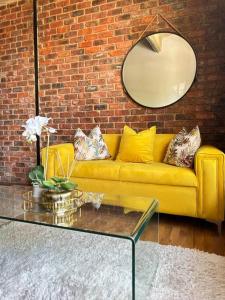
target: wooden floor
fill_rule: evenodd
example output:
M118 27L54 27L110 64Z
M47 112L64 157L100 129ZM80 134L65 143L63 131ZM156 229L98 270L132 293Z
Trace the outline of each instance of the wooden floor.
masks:
M168 245L172 245L184 247L189 248L193 248L208 252L213 253L220 255L225 256L225 227L223 223L222 230L222 234L220 235L218 234L216 225L205 221L200 219L191 218L174 216L170 215L160 214L159 219L159 240L160 244ZM144 239L146 240L151 239L150 234L150 228L148 228L144 234Z

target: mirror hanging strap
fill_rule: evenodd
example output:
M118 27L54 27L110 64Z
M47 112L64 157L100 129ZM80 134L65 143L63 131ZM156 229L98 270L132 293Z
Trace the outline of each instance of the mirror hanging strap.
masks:
M158 23L158 17L161 17L170 27L182 37L185 38L183 34L169 21L161 14L159 13L157 13L150 22L145 29L141 34L139 38L136 40L134 44L136 44L143 36L148 29L150 25L152 25L156 18L157 18L157 25Z

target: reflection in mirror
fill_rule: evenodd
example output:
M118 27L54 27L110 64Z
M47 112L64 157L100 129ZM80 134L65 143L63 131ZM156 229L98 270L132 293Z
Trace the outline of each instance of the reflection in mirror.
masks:
M156 52L160 52L162 47L162 37L159 35L150 35L152 36L147 36L146 39L148 43L149 43L152 50Z
M155 33L142 39L130 50L125 59L122 71L122 77L124 86L127 92L132 99L143 106L155 108L169 105L175 102L184 96L190 88L195 77L196 71L196 56L191 46L185 39L178 35L173 33Z

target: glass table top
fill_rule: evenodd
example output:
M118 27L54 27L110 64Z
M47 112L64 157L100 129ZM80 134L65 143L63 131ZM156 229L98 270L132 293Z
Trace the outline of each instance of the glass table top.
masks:
M32 187L28 186L0 186L0 218L8 220L18 221L55 227L59 227L67 229L94 233L131 239L137 241L142 232L157 209L158 201L149 197L141 197L100 193L84 192L80 192L73 195L70 199L56 207L54 202L54 207L42 199L37 199L32 196Z

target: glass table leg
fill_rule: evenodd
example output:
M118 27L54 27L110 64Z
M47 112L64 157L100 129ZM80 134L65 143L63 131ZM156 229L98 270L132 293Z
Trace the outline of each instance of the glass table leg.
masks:
M132 240L131 239L132 245L132 300L135 300L135 242Z
M158 247L159 237L158 233L159 215L157 212L151 219L149 224L147 225L140 238L136 243L133 240L132 245L132 299L141 300L147 298L151 292L152 285L153 285L158 266L159 259L158 252Z

